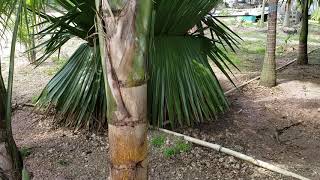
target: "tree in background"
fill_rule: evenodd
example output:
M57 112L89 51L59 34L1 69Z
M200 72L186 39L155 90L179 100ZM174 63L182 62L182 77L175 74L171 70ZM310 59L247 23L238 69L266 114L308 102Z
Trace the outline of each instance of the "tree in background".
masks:
M285 15L283 25L283 27L290 27L290 22L291 12L291 8L292 0L287 0L285 6Z
M263 27L264 26L265 16L265 11L266 1L268 0L264 0L262 1L262 5L261 9L262 9L261 13L260 26Z
M276 41L276 36L277 16L278 0L270 0L269 3L268 25L267 41L267 45L266 49L267 49L263 65L260 82L260 85L268 87L272 87L276 85L276 63L275 59Z
M308 25L308 20L309 2L311 1L307 0L301 0L302 14L302 18L300 34L299 41L298 57L297 62L300 65L304 65L308 64Z

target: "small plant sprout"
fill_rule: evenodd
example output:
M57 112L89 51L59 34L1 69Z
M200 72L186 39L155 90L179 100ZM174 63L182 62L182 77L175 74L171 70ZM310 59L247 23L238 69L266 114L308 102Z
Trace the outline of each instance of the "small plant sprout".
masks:
M158 135L154 137L153 137L151 141L151 144L156 147L158 148L162 147L165 143L166 137L163 135Z

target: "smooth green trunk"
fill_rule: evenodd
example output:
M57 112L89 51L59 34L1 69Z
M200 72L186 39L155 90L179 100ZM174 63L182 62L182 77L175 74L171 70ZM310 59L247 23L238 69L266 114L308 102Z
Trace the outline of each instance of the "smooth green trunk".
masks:
M308 2L309 4L308 0L303 0L302 3L303 3L302 16L301 28L299 40L299 46L297 63L300 65L307 65L308 63L308 44L307 46L308 38Z
M267 48L266 54L263 65L260 82L260 85L268 87L272 87L276 85L276 63L275 59L276 41L276 36L277 16L277 7L278 1L276 0L270 0L269 3L268 25L267 42Z

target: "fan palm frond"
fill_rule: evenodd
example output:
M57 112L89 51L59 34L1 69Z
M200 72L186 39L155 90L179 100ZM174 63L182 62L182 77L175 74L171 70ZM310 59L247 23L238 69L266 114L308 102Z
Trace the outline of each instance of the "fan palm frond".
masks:
M221 49L227 47L234 51L241 39L219 20L208 15L209 11L218 4L218 0L177 0L171 1L155 0L155 12L154 31L152 35L151 55L148 63L150 78L148 91L149 111L151 123L157 126L163 126L168 119L173 127L181 125L190 125L207 120L213 119L228 108L228 104L217 79L209 63L211 60L231 80L228 74L229 64L234 65ZM95 99L96 95L91 87L89 92L83 93L83 83L73 83L79 81L79 77L88 76L93 76L89 84L96 81L102 83L102 76L92 75L102 69L90 73L86 70L91 62L84 63L86 55L74 55L49 83L41 95L38 104L51 104L55 106L58 113L62 118L61 122L68 126L79 127L86 125L90 127L95 127L96 123L104 124L106 119L104 113L106 100L103 93L100 97L99 101ZM88 14L94 13L90 3L85 0L77 1L73 0L67 1L57 0L55 1L68 11L57 17L42 12L38 14L46 21L42 22L48 24L45 29L38 33L39 37L50 35L50 40L38 46L46 49L43 60L58 49L70 38L75 36L83 39L88 42L86 46L95 46L94 39L97 38L96 31ZM97 107L94 111L86 109L82 103L73 103L77 99L86 99L93 103L91 107ZM199 24L204 24L191 34L189 30ZM75 54L80 54L80 51L90 51L82 46ZM103 85L99 85L99 93L104 91ZM207 36L203 31L209 32L211 36ZM82 62L82 65L76 65L76 63ZM95 114L101 115L99 119ZM87 111L86 115L80 114ZM92 119L86 117L97 117ZM93 54L98 53L93 50Z
M59 120L59 123L69 127L81 128L85 127L88 129L99 129L105 127L106 123L105 121L106 103L105 94L103 77L99 49L100 48L92 47L85 43L79 47L60 71L49 82L38 99L37 104L40 107L44 107L51 108L53 105L56 109L56 114Z
M206 56L210 56L217 61L214 54L217 48L211 40L205 37L183 36L170 36L168 37L155 37L154 46L151 57L152 61L149 68L150 70L149 94L148 99L151 106L149 111L151 116L152 124L160 127L164 125L164 121L168 119L172 126L192 125L201 122L215 118L219 113L223 112L228 108L228 104L225 98L222 90L217 79L212 71Z

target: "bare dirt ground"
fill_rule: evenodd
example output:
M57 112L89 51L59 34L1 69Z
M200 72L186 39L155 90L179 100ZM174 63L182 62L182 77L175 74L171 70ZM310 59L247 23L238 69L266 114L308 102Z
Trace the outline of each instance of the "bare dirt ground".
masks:
M244 88L239 92L235 92L228 97L231 104L230 111L214 123L203 124L194 129L188 128L180 131L195 137L220 144L235 149L239 146L244 154L248 154L268 162L272 162L286 168L303 175L312 179L320 179L320 88L320 49L310 55L312 65L302 66L293 65L278 74L278 86L270 89L258 86L258 81L253 82Z
M214 122L203 124L193 128L178 129L183 133L236 150L298 173L313 179L320 179L320 85L320 54L320 50L310 55L311 65L301 67L293 65L278 74L278 86L270 89L259 87L257 82L253 82L239 92L235 92L228 97L231 105L230 111ZM14 135L19 147L27 152L25 160L26 167L33 175L33 179L55 180L74 179L108 179L108 149L107 134L76 132L72 130L52 126L52 117L48 117L33 111L33 107L28 107L24 103L30 103L33 97L39 94L41 90L52 76L48 75L46 70L54 64L49 62L35 69L23 58L19 58L16 67L14 91L14 110L13 125ZM255 179L290 179L257 167L245 162L200 146L192 145L190 150L168 157L164 156L163 149L150 145L150 179ZM165 135L167 144L171 144L176 141L175 137ZM156 131L150 131L149 136L150 141L160 133ZM3 61L3 69L7 68L7 63ZM288 55L288 60L281 60L279 62L292 60ZM246 76L240 83L249 78Z

